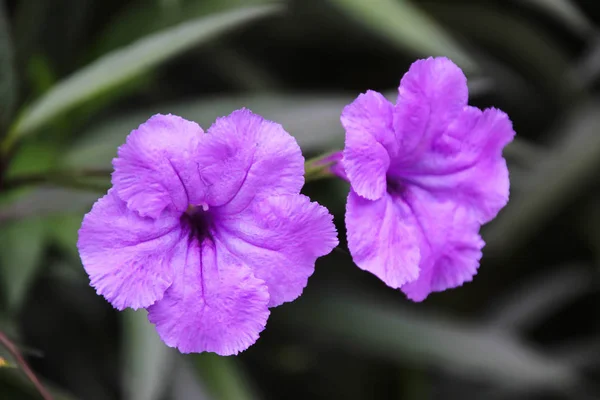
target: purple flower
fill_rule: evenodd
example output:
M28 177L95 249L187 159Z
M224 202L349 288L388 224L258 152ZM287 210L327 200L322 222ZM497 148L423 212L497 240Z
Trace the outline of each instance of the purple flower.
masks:
M352 187L347 202L346 224L349 248L355 262L359 267L376 275L392 288L399 288L412 300L421 301L431 293L462 285L476 274L484 243L478 232L481 225L491 220L508 201L509 189L508 169L502 155L503 148L515 135L507 114L493 108L482 111L467 105L468 91L465 76L459 68L446 58L431 58L414 62L401 81L396 105L392 104L379 93L368 90L343 110L341 121L347 133L342 163Z
M316 259L330 252L338 243L332 217L326 209L299 193L304 183L304 159L296 142L280 125L263 119L247 110L239 110L216 121L206 134L197 124L173 115L155 115L130 134L114 160L113 186L85 217L79 233L78 246L83 264L93 287L119 310L127 308L148 308L148 317L165 343L185 353L208 351L224 355L236 354L254 343L265 326L270 308L292 300L300 295L314 269Z

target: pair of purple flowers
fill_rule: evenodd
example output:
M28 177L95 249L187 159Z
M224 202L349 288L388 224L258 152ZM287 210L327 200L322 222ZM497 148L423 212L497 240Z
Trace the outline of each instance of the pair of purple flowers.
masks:
M236 354L254 343L265 326L271 308L299 297L314 269L316 259L331 252L338 243L334 221L328 210L299 193L304 183L304 159L295 140L281 126L243 109L217 120L205 134L197 124L172 115L156 115L131 133L113 161L112 189L95 204L80 228L78 247L92 286L118 309L145 307L163 342L185 353L208 351L224 355ZM430 293L456 287L471 280L477 269L484 243L478 233L481 225L493 219L508 200L509 182L502 149L515 135L507 115L496 109L481 110L467 105L468 94L465 75L447 58L431 58L415 62L401 82L396 106L377 93L369 90L344 109L340 120L346 131L345 149L328 160L340 160L330 169L351 184L346 213L348 247L356 264L418 302Z

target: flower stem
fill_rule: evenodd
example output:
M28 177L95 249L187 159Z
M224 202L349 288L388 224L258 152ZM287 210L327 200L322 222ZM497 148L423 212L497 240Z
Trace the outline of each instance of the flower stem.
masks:
M30 368L25 360L16 347L1 330L0 332L0 342L11 354L17 362L23 371L27 376L36 388L44 400L53 400L51 395L43 386Z
M332 151L307 160L305 163L305 180L306 182L335 177L337 175L335 170L337 165L341 159L341 153L337 151Z

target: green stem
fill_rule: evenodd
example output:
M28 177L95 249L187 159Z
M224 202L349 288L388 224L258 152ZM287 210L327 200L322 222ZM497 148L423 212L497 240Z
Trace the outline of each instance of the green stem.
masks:
M53 400L51 395L40 382L27 363L15 345L8 338L1 330L0 332L0 343L9 351L21 368L21 369L26 375L36 388L44 400Z
M322 179L332 178L336 176L331 170L330 167L335 164L335 161L327 161L327 158L338 152L336 151L331 151L305 161L305 181L307 182L314 181Z

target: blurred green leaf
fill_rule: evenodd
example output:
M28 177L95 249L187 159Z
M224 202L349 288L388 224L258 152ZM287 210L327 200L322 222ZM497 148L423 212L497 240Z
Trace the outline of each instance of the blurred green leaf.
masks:
M166 346L160 339L154 327L147 319L147 312L143 310L127 310L123 312L124 326L124 342L123 346L125 367L124 398L130 400L155 400L163 398L166 387L169 383L174 360L173 350Z
M344 139L344 131L339 120L342 109L353 100L353 95L333 94L289 95L263 93L265 94L228 97L220 97L192 100L178 103L160 104L94 125L63 157L63 168L108 168L117 151L117 147L123 144L127 135L155 113L172 113L196 122L206 130L218 117L230 114L233 110L245 107L266 118L281 124L298 142L304 151L321 151L342 148ZM477 79L473 79L468 83L472 97L480 95L490 88L485 82ZM383 93L391 100L395 102L397 90Z
M381 302L373 303L360 301L352 296L338 294L335 298L327 297L311 304L295 305L293 312L288 312L284 325L295 331L301 329L314 335L329 346L341 347L348 351L359 351L367 355L414 366L439 368L448 373L503 385L509 383L514 387L542 387L558 389L572 385L576 380L575 372L557 361L535 351L514 337L502 331L495 331L423 313L416 314Z
M251 6L279 2L275 0L229 0L207 1L185 0L179 2L175 5L167 5L163 2L157 1L149 2L145 0L139 0L129 5L113 19L98 41L98 45L95 52L99 55L131 43L137 39L160 30L191 19L200 17L224 10L238 8L242 6Z
M31 83L31 88L35 96L39 96L48 91L53 86L57 79L49 64L48 60L46 57L39 55L33 55L28 63L27 68L29 79Z
M573 264L568 264L554 270L546 272L542 275L537 274L531 279L516 283L516 288L507 292L494 301L494 306L488 312L490 325L496 329L509 330L516 332L529 331L537 326L541 326L544 320L551 317L567 304L589 293L594 288L590 279L589 267Z
M192 399L213 400L217 400L208 394L204 384L200 380L194 366L189 361L186 356L181 356L176 358L176 364L174 370L174 374L173 383L171 387L171 393L169 398L172 400L185 400Z
M505 147L503 154L508 161L511 162L522 167L531 168L543 159L546 155L545 149L524 138L516 138Z
M600 166L600 136L597 129L600 124L600 102L592 101L572 111L572 113L555 128L551 147L546 151L544 159L538 162L531 170L522 186L527 190L512 195L507 207L502 211L495 221L484 230L484 237L487 243L486 249L488 256L499 257L509 257L518 246L525 246L533 235L540 230L567 205L589 187L589 182L595 177Z
M16 88L17 78L13 64L14 60L13 49L9 32L8 20L5 14L5 8L4 4L0 4L0 105L0 129L7 125L11 116L16 99Z
M46 218L48 230L48 239L55 245L74 259L79 261L79 255L77 247L78 235L78 231L82 222L84 214L82 212L75 214L65 214L53 215Z
M558 100L563 105L572 104L574 96L582 95L579 87L575 87L568 74L571 67L569 58L565 51L540 24L493 4L474 4L434 2L426 2L421 6L433 16L478 44L487 55L496 59L510 61L512 68L543 89L547 95ZM511 102L518 102L518 99L511 99Z
M9 199L0 202L0 224L4 224L8 221L16 221L20 219L34 216L39 217L60 213L80 211L88 211L93 203L100 197L98 193L92 193L84 191L60 188L44 187L38 187L36 189L18 193L18 196L10 196Z
M451 35L419 8L407 0L328 0L357 21L402 47L410 50L421 56L446 56L450 58L466 71L473 72L478 69L474 59L453 39Z
M197 122L206 130L219 116L227 115L236 109L246 107L268 119L281 123L286 130L295 137L303 149L324 149L338 147L343 144L344 133L339 120L339 116L344 106L353 100L351 96L300 96L266 95L226 97L152 106L146 110L133 113L96 126L64 156L64 167L75 167L104 168L109 167L112 158L116 156L117 147L123 143L128 134L155 113L172 113Z
M572 70L570 72L570 79L583 88L588 88L594 85L597 81L600 74L600 38L597 36L590 40L586 49L577 62L572 66Z
M32 282L38 269L42 264L42 258L45 240L45 222L41 219L31 218L25 220L3 223L0 230L0 272L3 276L2 281L6 284L2 291L7 294L9 310L14 311L19 309Z
M187 22L146 37L126 47L106 55L59 83L38 100L25 109L11 130L8 141L4 143L4 150L20 137L32 132L73 107L134 78L163 62L198 44L206 41L225 31L232 29L250 21L271 14L281 9L274 6L260 6L249 8L239 9L210 16Z
M588 36L594 31L594 27L592 23L580 9L570 0L516 0L522 3L534 6L561 21L572 30L583 36Z
M13 157L6 173L6 178L12 178L20 175L40 173L50 169L56 164L59 157L59 150L54 142L35 142L27 143L19 147L16 153Z
M281 3L281 0L231 0L205 1L185 0L167 3L158 1L151 3L143 0L131 4L113 20L99 40L94 53L100 55L119 47L126 45L143 36L188 20L221 11L243 6ZM214 43L210 59L216 65L215 69L227 79L242 89L252 90L268 88L275 88L280 86L274 77L264 71L251 60L245 57L225 43Z
M250 57L244 55L243 51L225 43L215 43L210 50L211 57L210 58L214 68L221 77L235 87L238 91L247 92L270 91L280 91L286 86L276 76L264 68L262 64L258 63Z
M254 400L259 398L252 387L245 374L242 367L237 359L233 357L224 357L211 353L204 353L191 356L200 379L214 399L219 400Z
M87 42L90 30L95 24L95 20L101 19L105 6L94 0L54 0L50 2L34 0L21 0L14 2L16 5L12 16L15 35L15 51L17 55L18 65L20 69L28 68L32 57L43 56L49 61L52 69L61 73L73 70L81 61L81 50L90 47Z

